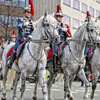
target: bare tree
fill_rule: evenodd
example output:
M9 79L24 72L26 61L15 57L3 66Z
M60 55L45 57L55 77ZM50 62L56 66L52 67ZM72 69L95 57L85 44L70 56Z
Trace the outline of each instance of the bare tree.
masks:
M23 9L16 6L19 4L15 4L17 3L13 0L14 1L10 0L4 0L6 1L4 5L1 4L0 7L0 34L2 35L1 38L2 36L5 37L5 40L9 39L11 37L12 31L18 29L16 28L17 18L19 18L15 16L20 16L18 17L22 16L22 12L23 12L22 10L21 12L19 11ZM13 6L14 3L15 6Z

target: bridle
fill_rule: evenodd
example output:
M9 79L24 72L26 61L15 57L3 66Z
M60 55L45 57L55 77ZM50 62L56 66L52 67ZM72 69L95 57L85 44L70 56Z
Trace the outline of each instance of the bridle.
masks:
M43 44L42 46L41 44L43 43L44 45L45 41L46 40L50 39L51 41L49 42L53 42L54 38L55 38L54 35L55 30L57 30L53 25L48 22L44 22L44 21L43 19L41 32L42 36L41 40L36 40L30 39L28 43L27 48L32 58L38 62L40 61L43 55L42 56L42 51L44 48ZM40 48L42 48L40 51L40 55L41 55L38 60L36 57L35 59L34 54L33 56L30 50L29 45L30 42L36 43L40 44ZM53 29L53 36L49 33L51 33L50 27L49 29L50 25ZM46 38L45 39L45 37L46 37Z
M93 45L95 47L96 38L97 36L97 32L96 34L95 41L92 36L92 32L96 30L92 29L94 30L90 29L92 30L89 29L89 24L87 22L86 30L88 34L89 43L90 41ZM69 44L70 43L67 43L69 48L69 50L71 53L76 62L80 63L78 64L83 64L83 60L87 57L85 55L82 59L78 60L73 53ZM70 41L81 43L79 42L85 43L88 41L84 40L78 40L70 39L67 41L71 42Z

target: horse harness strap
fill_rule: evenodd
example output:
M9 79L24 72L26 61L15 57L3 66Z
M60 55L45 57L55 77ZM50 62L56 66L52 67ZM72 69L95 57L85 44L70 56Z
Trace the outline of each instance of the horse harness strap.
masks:
M81 42L86 43L86 41L78 40L74 39L73 39L66 40L67 43L71 41L77 42Z
M87 57L86 56L84 57L80 60L79 60L74 56L70 47L68 43L69 50L74 58L79 64L83 64L83 60Z
M29 46L30 40L27 46L27 48L32 58L36 60L37 62L36 68L33 74L34 75L35 75L38 69L38 67L40 60L42 56L38 59L35 58L31 53L30 48L29 50ZM38 39L37 41L36 39L35 43L39 43Z
M42 56L38 59L35 58L31 53L30 48L29 50L29 46L30 40L27 46L27 50L28 48L29 53L33 59L37 61L38 62L39 62Z

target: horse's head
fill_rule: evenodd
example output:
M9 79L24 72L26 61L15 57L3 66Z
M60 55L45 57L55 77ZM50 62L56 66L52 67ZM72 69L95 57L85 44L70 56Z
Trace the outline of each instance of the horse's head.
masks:
M50 40L51 42L55 43L59 43L60 41L60 37L56 28L57 22L55 18L53 16L49 15L47 15L46 12L43 18L42 25L43 29L44 33L43 31L44 35L44 39Z
M89 22L87 23L86 24L86 30L85 39L93 45L96 41L98 36L98 33L97 33L95 24L93 22Z
M95 24L92 22L87 22L85 23L81 26L80 27L77 32L76 31L75 37L77 37L82 41L89 42L93 44L95 41L97 37L97 34L95 30Z

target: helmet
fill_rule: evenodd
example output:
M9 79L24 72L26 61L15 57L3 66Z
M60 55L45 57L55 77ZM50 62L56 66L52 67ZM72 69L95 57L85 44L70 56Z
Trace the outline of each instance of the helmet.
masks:
M27 12L31 13L31 8L29 7L25 7L25 12Z
M14 30L13 33L12 37L14 38L18 37L16 35L16 32Z
M86 18L90 17L91 19L91 15L89 11L87 11L86 16Z
M58 16L64 17L63 16L62 10L60 4L58 4L57 7L55 15Z

